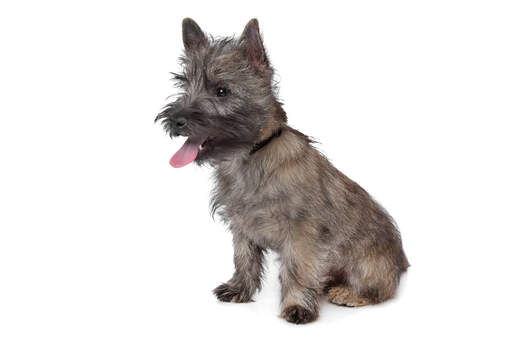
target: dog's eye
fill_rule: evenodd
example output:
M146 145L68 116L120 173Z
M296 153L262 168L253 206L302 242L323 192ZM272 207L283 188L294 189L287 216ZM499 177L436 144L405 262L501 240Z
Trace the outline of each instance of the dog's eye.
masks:
M228 91L227 89L223 87L218 87L220 88L217 88L216 96L219 97L225 97L227 95Z

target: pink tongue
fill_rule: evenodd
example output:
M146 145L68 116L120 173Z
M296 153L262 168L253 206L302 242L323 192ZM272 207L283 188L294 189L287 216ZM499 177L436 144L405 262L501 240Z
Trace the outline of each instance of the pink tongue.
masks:
M179 168L184 166L190 163L195 160L199 151L199 148L204 139L200 138L196 138L190 137L178 151L174 154L170 160L170 165L175 168Z

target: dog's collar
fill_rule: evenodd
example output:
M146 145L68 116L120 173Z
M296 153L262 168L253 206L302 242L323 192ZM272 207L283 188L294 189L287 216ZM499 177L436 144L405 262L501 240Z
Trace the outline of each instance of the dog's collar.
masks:
M251 150L249 154L251 155L253 154L262 148L266 145L273 139L280 136L282 132L282 128L279 128L278 130L274 132L271 136L255 144Z

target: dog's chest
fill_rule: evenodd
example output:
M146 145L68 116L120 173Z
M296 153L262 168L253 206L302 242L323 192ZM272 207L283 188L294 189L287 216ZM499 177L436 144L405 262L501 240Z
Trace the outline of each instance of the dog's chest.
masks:
M220 213L225 220L229 221L230 226L234 233L241 233L261 247L279 250L284 239L287 220L283 207L284 199L274 184L269 183L267 179L259 174L255 174L242 167L234 171L224 174L217 178L217 187L215 199L217 205L221 208Z

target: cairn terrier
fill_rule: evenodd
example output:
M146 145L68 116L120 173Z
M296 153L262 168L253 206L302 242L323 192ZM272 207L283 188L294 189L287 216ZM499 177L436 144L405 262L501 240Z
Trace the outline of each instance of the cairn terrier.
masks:
M248 22L240 38L208 38L193 20L185 18L182 27L184 54L180 60L184 72L173 75L183 93L157 116L171 137L186 136L187 140L169 161L172 167L182 167L192 162L212 165L216 179L211 202L212 212L217 212L233 234L235 272L230 280L213 290L218 299L225 302L249 302L261 285L265 250L273 250L279 254L281 263L280 274L282 305L281 316L289 322L300 324L314 321L319 316L319 298L326 293L329 302L339 305L353 307L379 303L393 296L408 262L403 250L400 235L391 217L356 183L337 170L313 145L308 137L287 125L286 114L277 98L272 68L265 50L256 18Z

